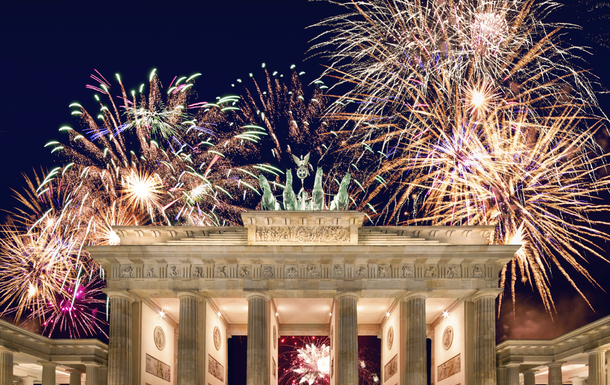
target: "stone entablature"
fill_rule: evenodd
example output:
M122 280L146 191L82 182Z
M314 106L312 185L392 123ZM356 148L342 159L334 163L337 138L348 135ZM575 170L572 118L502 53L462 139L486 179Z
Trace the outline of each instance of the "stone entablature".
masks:
M610 349L610 315L551 340L512 340L504 341L496 346L498 366L506 366L511 364L542 365L552 362L558 362L567 361L571 358L601 348L606 350Z
M33 357L41 361L50 362L60 365L64 365L68 367L94 363L100 366L106 366L107 361L108 349L107 345L95 339L51 339L23 329L4 320L0 320L0 347L7 349L13 352ZM84 365L81 370L84 371Z

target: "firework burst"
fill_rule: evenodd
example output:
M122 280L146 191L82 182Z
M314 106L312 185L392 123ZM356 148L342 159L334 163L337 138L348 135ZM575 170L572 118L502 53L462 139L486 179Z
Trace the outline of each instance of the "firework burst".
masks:
M326 72L354 88L339 98L334 111L336 119L355 123L354 129L342 131L343 151L361 168L367 168L370 175L354 193L361 197L359 209L371 208L371 216L380 223L464 225L496 225L492 243L505 243L518 237L524 245L509 267L512 272L511 285L513 291L517 272L539 291L548 310L553 308L549 279L551 266L559 270L574 284L562 265L565 261L592 282L592 278L583 265L585 253L603 258L594 240L609 238L595 228L600 224L591 218L596 211L608 212L609 207L596 203L597 195L610 187L610 180L599 173L606 162L594 140L595 133L603 124L588 76L572 63L574 47L564 48L560 42L561 26L551 26L540 20L555 6L549 2L494 0L463 2L440 0L425 2L399 0L345 3L352 12L318 24L328 29L314 49L331 54L333 63ZM352 111L340 112L344 105L351 106Z

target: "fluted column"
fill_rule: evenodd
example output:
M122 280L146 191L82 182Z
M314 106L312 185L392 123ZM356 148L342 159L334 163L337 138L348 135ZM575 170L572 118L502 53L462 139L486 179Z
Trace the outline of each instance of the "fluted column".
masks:
M110 299L109 330L108 359L108 385L127 385L132 384L132 316L131 305L135 299L125 292L108 292L107 294Z
M587 352L588 356L589 375L587 381L587 385L606 385L606 358L605 356L606 352L606 348L592 350Z
M56 364L48 362L41 363L43 368L42 371L42 385L55 385L56 383ZM10 383L9 384L13 383L12 382L12 378Z
M86 385L98 385L98 367L99 365L95 363L85 363L86 371Z
M519 369L520 365L515 363L513 363L507 365L507 385L519 385Z
M0 348L0 384L12 384L13 378L13 352L5 349Z
M563 384L562 373L562 368L563 362L553 362L548 364L547 363L548 371L548 385L561 385Z
M180 301L178 345L177 381L178 385L197 385L199 382L199 376L198 359L199 351L198 326L200 322L198 318L199 314L199 305L201 298L198 294L191 292L179 292L178 297Z
M401 341L401 380L410 385L425 385L427 382L427 371L426 366L427 362L426 343L426 305L427 293L423 292L414 292L406 295L401 302L401 328L404 332L404 341Z
M81 372L76 370L72 370L71 372L70 370L69 384L72 385L81 385Z
M498 367L497 368L497 385L508 385L508 377L507 368L502 366Z
M535 377L536 373L536 370L528 370L524 372L524 385L536 385L536 381Z
M354 292L344 292L336 296L338 313L337 316L337 346L336 351L337 385L358 385L358 335L357 312L357 303L360 296Z
M262 293L250 293L247 295L248 303L247 348L247 377L246 381L247 385L269 385L269 333L268 304L269 296Z
M495 301L499 290L485 290L478 293L473 297L474 307L474 320L475 324L474 333L475 342L474 351L474 369L475 385L496 385L496 352L495 329Z

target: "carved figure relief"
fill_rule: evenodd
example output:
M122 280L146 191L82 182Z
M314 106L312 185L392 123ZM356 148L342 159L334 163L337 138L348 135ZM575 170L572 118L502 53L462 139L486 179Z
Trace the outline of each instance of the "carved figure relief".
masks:
M239 267L239 276L242 278L248 278L252 275L251 274L249 266L243 265Z
M392 349L394 337L394 330L392 326L390 326L387 333L387 349L390 350Z
M356 270L356 274L355 274L357 278L362 278L366 277L367 274L366 270L366 266L362 266L362 265L358 267L358 270Z
M292 266L285 268L285 278L296 278L298 274L298 271L296 267Z
M166 343L166 339L164 331L162 327L158 326L156 326L153 332L153 338L155 345L159 351L160 351L164 350Z
M219 351L222 345L222 338L220 330L217 325L216 327L215 325L213 332L213 337L214 347L215 347L217 351Z
M446 274L446 278L458 278L460 277L460 273L459 266L457 265L450 265L447 267Z
M203 266L196 266L193 268L192 277L197 278L203 278L204 276L204 270Z
M146 372L151 374L164 380L170 382L171 380L171 367L159 360L153 357L146 353Z
M386 381L398 372L398 364L397 355L396 355L391 359L390 359L388 363L384 366L384 381Z
M460 353L452 358L438 366L437 371L437 377L438 381L444 380L460 372L461 370L461 358Z
M414 275L413 266L409 265L403 265L402 268L402 277L405 278L414 278Z
M157 276L156 270L154 266L149 266L146 270L145 276L148 278L156 278Z
M472 277L475 278L482 278L484 274L483 275L483 270L481 266L479 265L474 265L473 268Z
M277 349L277 340L278 340L277 336L277 332L276 325L273 325L273 334L272 332L273 338L273 348L276 349Z
M208 355L208 373L209 373L220 381L224 383L224 369L223 365L218 362L214 357L209 354Z
M380 278L389 278L390 276L390 267L385 265L381 265L379 266L378 267L378 272L377 277Z
M334 374L334 357L331 361L330 373L330 377L332 378Z
M272 368L273 378L276 379L277 377L277 367L276 362L273 356L272 359Z
M261 273L263 278L272 278L274 277L273 266L269 265L263 265L261 268Z
M344 269L343 265L333 265L332 271L333 273L333 277L343 277L344 273Z
M215 277L220 278L225 278L227 277L226 266L222 265L218 266L215 266Z
M168 275L173 278L178 278L182 276L182 273L180 267L175 265L171 265L168 269Z
M133 278L134 276L134 267L130 265L128 266L127 266L122 269L121 276L123 278Z
M437 269L436 265L427 265L426 268L424 277L427 278L437 277Z
M452 345L454 334L454 332L452 326L447 326L444 330L442 336L442 345L444 349L444 350L448 350Z
M308 278L319 278L320 276L320 271L318 266L308 266L307 268Z
M257 242L283 242L306 243L325 243L350 242L350 233L348 227L334 226L292 226L286 227L266 226L256 228L255 236Z

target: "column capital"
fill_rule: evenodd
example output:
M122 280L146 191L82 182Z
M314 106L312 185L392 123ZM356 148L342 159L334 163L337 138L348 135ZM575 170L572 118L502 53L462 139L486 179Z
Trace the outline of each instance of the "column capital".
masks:
M507 363L503 365L504 367L509 368L520 367L521 365L521 363Z
M86 367L100 367L103 365L99 363L94 361L87 361L82 364Z
M533 374L535 375L538 371L539 370L533 369L529 369L524 371L521 373L526 374Z
M428 293L423 291L415 291L413 292L408 292L403 296L399 300L405 302L413 298L422 298L427 299L428 297Z
M106 290L102 290L110 299L117 298L127 299L131 303L135 302L136 301L136 297L130 293L125 290L124 291L120 290L108 290L104 289Z
M3 345L3 342L0 342L0 352L4 352L17 353L18 351L18 350L14 348L10 348Z
M482 298L489 297L497 298L499 294L503 292L503 289L495 288L497 289L480 289L475 292L471 297L471 301L475 301Z
M49 361L38 361L37 363L42 366L52 366L57 367L58 365L57 363Z
M180 291L176 293L176 296L180 299L184 297L190 297L198 300L198 302L202 302L203 301L203 297L197 292L189 291Z
M561 362L554 362L546 363L545 366L550 367L560 367L567 362L559 361Z
M266 299L264 300L268 301L270 300L270 296L268 293L258 292L247 292L246 291L245 296L248 301L251 298L257 298L255 297Z
M341 291L343 292L339 292L335 295L335 299L338 300L341 298L347 297L351 297L356 299L356 300L360 299L360 295L358 292L352 291Z

